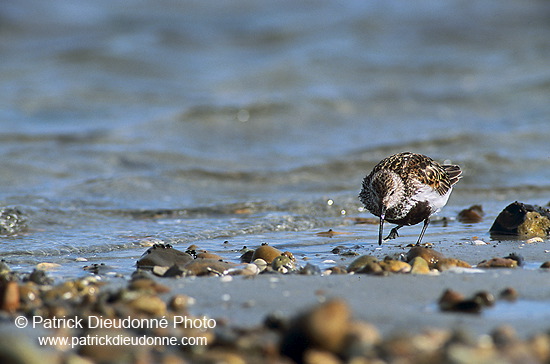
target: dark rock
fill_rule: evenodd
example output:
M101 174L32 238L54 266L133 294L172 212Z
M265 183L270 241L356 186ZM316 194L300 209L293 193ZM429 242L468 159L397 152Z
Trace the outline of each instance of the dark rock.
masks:
M511 287L507 287L500 292L499 297L501 299L506 300L512 302L517 300L519 296L519 294L516 289L515 289Z
M90 272L94 274L106 273L106 272L110 271L112 267L110 267L106 265L103 263L93 263L93 264L82 267L84 268L82 269Z
M47 285L52 283L53 279L47 276L46 272L42 270L35 269L29 276L27 280L35 283L39 285Z
M305 275L317 275L321 274L321 271L319 267L315 265L308 263L306 265L298 271L298 274Z
M515 236L521 239L533 237L539 237L546 238L550 233L550 210L539 206L521 203L516 201L508 206L498 215L490 229L491 237L496 239L500 236Z
M252 262L252 258L254 254L255 251L253 249L243 248L241 251L242 255L240 257L240 261L243 263L250 263Z
M164 272L162 276L165 277L180 277L184 275L184 271L182 267L181 269L177 264L173 264L169 269Z
M140 268L145 268L152 269L153 266L161 266L170 267L174 265L182 266L194 260L193 257L188 253L176 250L171 245L155 244L145 252L137 262L137 266Z
M512 253L507 256L503 258L506 259L511 259L516 261L518 266L523 266L524 262L524 258L520 255L516 253Z
M454 306L457 303L464 300L464 296L460 293L456 291L450 289L446 289L443 293L441 297L439 298L438 303L439 307L443 310L447 310Z
M472 313L480 313L482 308L484 305L482 299L477 298L475 297L471 299L465 299L463 295L453 290L447 289L440 298L438 302L441 311L451 312Z
M477 223L482 221L484 213L481 205L474 205L470 207L459 212L457 219L461 222L464 223Z

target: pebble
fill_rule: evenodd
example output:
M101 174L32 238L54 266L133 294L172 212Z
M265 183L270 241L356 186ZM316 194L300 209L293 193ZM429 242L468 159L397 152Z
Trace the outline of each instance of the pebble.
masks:
M257 266L259 270L259 274L260 273L266 270L268 266L267 262L264 260L260 258L257 258L251 263Z
M351 264L347 267L347 271L350 272L357 272L361 270L367 265L371 263L379 263L378 258L375 257L370 255L363 255L353 260Z
M156 295L147 294L143 294L128 303L128 306L134 310L143 313L151 315L161 316L165 314L167 309L166 305L162 299Z
M335 235L348 235L352 233L346 232L338 232L334 231L331 229L327 230L329 231L321 232L317 232L316 234L317 236L326 237L331 237Z
M202 252L197 254L196 257L198 259L211 259L218 260L222 260L224 259L220 256L216 254L205 251Z
M550 334L543 332L525 340L519 338L512 328L505 326L497 327L490 335L474 336L458 330L433 330L412 334L401 331L384 339L375 327L364 321L352 320L350 307L341 299L329 299L333 288L329 287L315 293L315 298L323 302L290 319L283 315L267 317L263 326L250 328L230 327L223 317L216 319L216 330L151 329L63 330L53 333L58 336L149 336L206 337L213 345L186 347L110 346L82 346L75 351L60 347L51 347L45 352L24 336L18 337L16 332L0 333L0 362L18 362L34 364L39 362L78 364L97 362L155 362L166 364L220 361L233 363L256 362L286 362L292 360L299 363L313 362L366 364L371 363L431 363L450 362L461 363L490 362L550 363ZM56 317L93 314L109 318L124 318L129 315L135 318L159 318L165 316L171 323L173 315L187 315L189 307L194 303L194 298L181 294L166 297L167 288L156 279L151 279L151 272L134 274L127 287L118 288L109 286L109 290L101 293L101 277L88 277L55 285L40 285L29 280L11 281L18 288L20 305L15 315L41 315L45 317ZM438 302L441 311L459 314L476 313L493 305L495 299L490 292L480 291L468 298L456 291L446 290ZM230 291L221 295L226 304L236 304L248 308L260 309L261 302L254 300L241 301ZM499 298L518 294L512 287L499 293ZM266 278L283 285L286 279L275 275ZM413 268L418 264L426 266L419 256L411 261ZM364 266L377 265L397 260L387 259L383 262L370 262ZM289 291L282 290L281 295L287 298ZM96 297L93 301L84 297ZM0 282L6 283L6 276ZM451 320L461 320L458 316ZM40 307L41 303L49 307Z
M351 358L371 355L378 344L379 345L382 341L382 336L376 327L368 322L358 321L353 321L349 325L347 331L346 340L343 351L344 355Z
M165 267L157 266L153 267L153 273L163 277L181 277L185 275L183 268L182 268L176 264L175 264L170 267Z
M480 291L475 294L473 298L475 300L481 304L483 306L489 307L494 306L495 302L495 296L490 293L486 291Z
M117 274L111 270L114 268L103 263L94 263L83 267L83 270L88 271L94 274Z
M137 267L151 269L155 266L161 266L170 267L174 265L182 266L192 261L193 257L189 254L175 249L168 245L156 244L147 250L140 258L137 262Z
M550 261L545 261L547 262L542 263L540 267L540 268L545 269L550 269Z
M349 327L351 313L347 304L342 299L331 299L319 305L300 315L293 320L293 324L283 336L281 344L281 352L285 355L297 362L302 362L305 354L309 349L313 349L337 353L341 352L344 348Z
M253 261L260 258L264 260L268 264L272 264L273 261L276 257L281 256L282 252L279 250L266 244L264 244L255 250L251 259Z
M459 267L460 268L472 268L472 266L468 263L458 259L454 258L443 258L438 261L435 266L436 269L442 272L451 268Z
M236 264L212 259L196 259L183 266L183 270L185 275L193 275L198 276L211 275L215 275L220 276L226 274L226 270L235 266Z
M511 259L516 261L518 266L523 266L524 262L524 257L517 253L511 253L507 256L503 258L507 259Z
M518 261L510 258L493 258L489 260L485 260L477 264L478 269L479 268L516 268L518 265Z
M44 285L51 284L54 280L49 277L48 277L45 271L37 269L34 269L29 276L28 279L30 281L40 285Z
M322 272L323 275L338 274L348 274L348 272L345 268L337 266L329 268Z
M8 274L11 270L7 263L3 260L0 260L0 275L4 275Z
M17 329L13 329L8 332L4 331L0 332L0 362L8 364L29 364L60 363L49 350L42 350L43 347L38 346L31 340L23 334L17 332Z
M300 269L299 268L298 274L305 275L317 275L321 274L321 269L317 266L310 263L307 263L306 266L305 266Z
M156 282L155 280L147 278L137 278L139 279L134 279L128 284L128 289L133 290L140 291L144 291L152 293L156 293L160 294L170 292L170 288L162 284Z
M168 308L173 311L179 313L186 312L187 308L190 306L194 305L196 301L195 300L194 298L183 294L175 294L170 300L168 304Z
M450 289L446 289L441 296L438 301L439 307L443 310L448 310L454 306L457 303L464 300L464 295L456 291Z
M411 269L411 273L414 274L429 274L431 271L426 260L419 256L416 256L410 263L412 267Z
M39 286L32 282L26 282L26 283L19 285L19 294L20 300L22 304L26 305L26 308L32 308L40 306L42 303L40 296L41 294L38 287Z
M244 263L250 263L253 261L252 258L254 254L255 251L253 249L243 248L243 250L241 250L242 255L240 257L240 261Z
M141 347L135 347L131 345L93 345L81 345L77 353L89 359L96 363L128 363L132 362L132 356L141 357L140 360L145 360L144 356L133 353L136 351L145 350ZM91 329L84 333L83 336L98 337L106 338L103 340L111 340L115 338L121 338L134 336L129 331L122 329L114 329Z
M228 269L228 274L233 275L253 276L258 274L260 273L260 269L257 265L252 263L247 264L234 267Z
M143 238L145 239L141 239L138 243L141 247L151 247L157 244L159 245L163 245L165 244L163 240L156 238Z
M540 243L544 242L544 239L540 237L537 236L526 240L525 243L527 244Z
M443 254L437 251L432 248L428 248L421 246L413 246L408 252L406 256L406 262L410 262L416 257L421 257L427 262L430 269L435 269L437 264L439 260L445 258Z
M507 325L503 325L496 328L491 332L491 336L493 341L497 348L503 348L508 347L512 345L518 341L518 338L516 332L512 327Z
M499 297L501 299L506 300L512 302L517 300L519 296L519 294L516 289L515 289L511 287L507 287L500 292Z
M161 266L154 266L152 269L153 274L157 275L158 276L164 276L168 277L168 275L166 275L166 273L170 268L171 267ZM176 266L177 268L177 265Z
M359 270L354 273L362 274L383 275L387 275L389 271L385 271L380 264L380 262L375 262L377 263L369 263L364 266Z
M0 310L5 311L12 313L18 310L20 306L20 297L19 286L16 281L0 281Z
M453 290L447 289L442 295L438 301L439 306L442 311L458 312L467 313L474 313L476 314L481 312L483 305L481 299L476 299L475 297L470 299L465 299L463 295Z
M392 273L408 273L410 272L412 267L409 263L397 260L389 259L385 259L384 261L380 262L379 263L380 266L384 271Z
M289 257L285 255L280 255L274 259L271 265L272 269L277 272L282 273L284 274L296 270L295 265L293 260Z
M307 349L304 353L302 363L305 364L317 364L321 363L326 364L342 364L342 361L336 355L326 351L314 349Z
M477 239L478 240L474 240L470 243L473 245L487 245L489 244L481 240Z

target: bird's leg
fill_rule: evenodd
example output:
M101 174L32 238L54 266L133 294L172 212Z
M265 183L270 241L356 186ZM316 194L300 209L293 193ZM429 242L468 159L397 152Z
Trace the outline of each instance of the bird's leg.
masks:
M385 241L397 238L399 236L398 231L399 228L403 227L403 225L399 225L393 228L392 229L386 238L384 239Z
M424 221L422 229L417 242L416 245L419 246L426 230L429 224L430 220L430 218L429 217L424 220Z
M383 231L383 223L384 225L385 214L386 210L384 206L381 207L380 221L379 228L379 232L378 241L379 245L381 245L383 240L382 241Z
M378 240L378 244L381 245L383 240L382 241L383 231L384 217L383 213L380 217L379 232Z

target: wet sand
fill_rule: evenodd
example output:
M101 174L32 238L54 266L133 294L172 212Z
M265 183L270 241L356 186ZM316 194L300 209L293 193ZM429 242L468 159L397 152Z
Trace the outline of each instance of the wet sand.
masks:
M401 274L383 277L360 274L352 275L308 276L261 275L253 278L235 277L231 279L211 277L176 280L162 280L163 284L169 285L176 292L184 293L196 298L196 304L190 308L191 313L226 320L231 326L250 327L261 324L268 313L278 313L286 317L290 317L320 302L336 297L345 299L352 309L354 318L372 323L385 335L397 333L418 333L426 328L463 329L470 333L477 335L488 333L498 326L507 325L514 327L520 336L527 337L550 329L550 272L538 270L518 269L494 269L479 273L463 273L445 272L436 276ZM441 312L436 304L444 290L450 288L468 296L480 291L487 291L497 297L501 291L509 287L515 288L519 294L518 300L512 303L498 300L495 306L484 310L481 314L474 314ZM547 309L539 311L542 304L547 304Z
M134 363L140 355L148 355L151 360L167 359L174 355L191 360L209 360L219 354L220 344L223 348L223 362L228 361L234 349L251 362L258 359L257 347L271 347L273 359L289 355L298 362L309 355L338 355L349 358L357 354L347 351L347 344L336 349L316 348L308 345L308 339L292 340L292 327L301 335L316 335L313 326L300 326L306 311L310 320L317 315L317 331L332 336L338 326L349 330L363 330L358 343L367 344L367 337L380 335L382 341L374 342L363 348L360 355L389 358L400 353L395 338L405 338L416 358L410 362L423 362L423 350L412 343L411 338L428 338L432 362L457 354L450 347L465 345L469 351L464 360L483 357L487 339L495 345L490 347L491 358L512 357L502 342L519 344L530 357L546 358L545 354L536 349L541 342L550 345L550 284L550 270L539 267L550 255L544 242L528 244L517 241L478 245L459 243L435 247L448 257L461 258L474 265L483 260L515 254L523 256L523 264L516 268L456 268L428 274L392 273L382 275L360 274L311 275L267 273L257 275L191 276L176 278L162 278L145 271L133 276L114 276L102 271L98 276L52 283L46 276L39 279L45 281L33 287L24 275L16 278L21 294L21 304L10 304L6 297L3 302L5 309L0 326L0 337L4 339L16 337L17 344L0 346L0 357L30 351L38 363L44 352L52 357L52 362L61 362L72 354L97 360L114 355L109 346L79 345L74 352L51 348L45 349L36 344L40 335L66 335L73 338L102 335L116 337L146 334L150 337L207 335L212 344L206 352L196 349L178 351L178 346L169 346L158 352L153 348L125 347L122 362ZM43 317L86 317L91 314L115 318L125 317L174 320L174 315L213 319L215 328L206 332L110 329L98 332L85 327L81 330L32 330L13 327L21 315L32 317L37 314ZM468 297L482 291L497 298L494 306L482 307L479 313L442 312L437 302L448 288ZM380 252L395 256L410 250L397 244L385 244ZM517 291L517 299L511 302L500 297L501 292L509 288ZM44 305L25 293L40 291ZM183 298L183 303L174 308L174 297ZM465 339L454 339L456 332L462 332ZM285 349L285 340L297 343ZM278 329L271 326L279 320L282 326ZM371 324L374 329L367 329L359 323ZM326 324L334 314L336 320ZM245 346L251 339L252 349Z

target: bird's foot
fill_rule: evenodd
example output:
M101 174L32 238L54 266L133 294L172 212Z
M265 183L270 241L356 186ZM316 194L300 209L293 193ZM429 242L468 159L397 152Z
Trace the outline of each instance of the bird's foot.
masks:
M398 231L398 227L393 227L390 232L386 238L383 240L386 241L391 240L397 238L399 236Z

